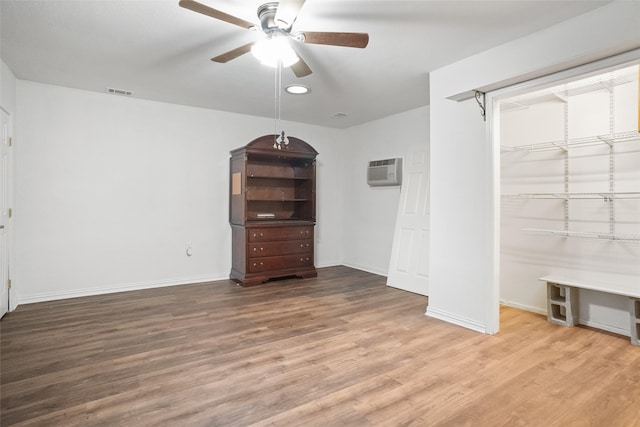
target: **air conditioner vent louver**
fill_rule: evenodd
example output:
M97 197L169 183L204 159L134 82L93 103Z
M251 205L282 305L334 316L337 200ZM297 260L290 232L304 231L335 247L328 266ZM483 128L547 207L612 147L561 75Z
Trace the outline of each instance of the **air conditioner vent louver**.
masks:
M370 161L367 171L367 183L371 186L386 186L401 185L402 179L402 158L393 158L391 159L387 159Z
M396 160L397 159L384 159L386 160L381 160L373 161L369 162L369 167L375 166L379 166L394 165Z

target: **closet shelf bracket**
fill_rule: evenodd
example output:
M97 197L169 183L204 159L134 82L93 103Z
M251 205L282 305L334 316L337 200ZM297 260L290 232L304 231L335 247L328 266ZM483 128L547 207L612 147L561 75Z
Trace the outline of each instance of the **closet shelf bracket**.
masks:
M486 121L486 106L485 108L486 102L485 98L485 94L486 93L475 90L474 95L475 99L479 106L481 110L481 117L482 115L484 121Z

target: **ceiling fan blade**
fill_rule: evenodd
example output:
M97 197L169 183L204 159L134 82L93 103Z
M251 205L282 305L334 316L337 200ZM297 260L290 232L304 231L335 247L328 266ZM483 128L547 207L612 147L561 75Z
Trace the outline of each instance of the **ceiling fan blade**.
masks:
M339 46L359 48L364 48L368 45L369 37L368 33L358 33L336 32L308 32L306 31L301 33L303 34L305 43Z
M274 20L277 26L283 29L289 29L293 25L301 8L305 2L305 0L280 0L278 4L278 8Z
M248 29L254 27L255 24L236 17L223 12L192 0L179 0L179 6L193 11L199 13Z
M224 53L213 58L211 58L211 62L212 61L220 63L225 63L234 59L240 56L249 52L251 48L254 43L253 42L246 44L237 48Z
M312 71L306 63L298 53L298 56L299 60L290 67L295 75L299 78L312 74Z

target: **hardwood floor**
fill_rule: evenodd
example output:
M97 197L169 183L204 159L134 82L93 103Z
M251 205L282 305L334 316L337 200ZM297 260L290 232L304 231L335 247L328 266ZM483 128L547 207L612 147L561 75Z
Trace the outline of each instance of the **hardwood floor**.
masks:
M640 347L631 346L627 338L579 327L566 328L548 323L544 317L510 308L502 309L500 334L487 336L424 316L428 298L386 287L385 278L344 267L318 269L318 278L274 282L253 288L242 288L229 281L172 287L24 305L1 320L1 425L74 426L318 426L350 425L355 426L640 426Z

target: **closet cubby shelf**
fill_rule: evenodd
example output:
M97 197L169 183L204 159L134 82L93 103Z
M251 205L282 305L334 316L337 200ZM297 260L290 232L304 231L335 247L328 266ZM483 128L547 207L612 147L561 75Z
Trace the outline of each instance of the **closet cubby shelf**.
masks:
M551 101L560 101L566 103L569 97L602 90L611 91L614 87L625 84L630 83L634 81L634 71L626 70L621 73L613 73L607 77L598 77L591 79L586 79L552 87L512 98L501 104L501 110L519 109Z
M611 146L615 144L620 143L640 140L640 132L634 131L625 131L616 133L579 138L564 140L551 141L534 144L515 146L511 147L507 146L501 146L501 152L530 151L544 151L557 150L566 151L570 148L577 148L605 144Z
M592 192L588 193L584 192L556 192L552 193L526 193L504 194L500 195L504 199L547 199L570 200L598 199L602 199L606 201L617 199L640 199L640 192Z
M566 230L540 229L538 228L523 228L522 231L537 234L548 235L560 237L577 238L585 238L606 240L627 241L640 241L640 234L626 233L614 233L614 234L603 232L570 231Z

